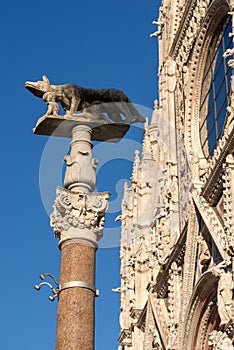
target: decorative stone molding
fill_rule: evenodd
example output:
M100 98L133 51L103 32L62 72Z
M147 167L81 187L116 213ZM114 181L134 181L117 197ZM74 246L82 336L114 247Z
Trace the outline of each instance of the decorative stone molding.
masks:
M130 347L132 344L132 333L130 329L125 329L123 330L122 330L118 340L125 349L125 345L126 347Z
M207 201L201 196L196 195L195 191L193 191L193 198L196 205L200 213L202 218L210 233L215 243L218 248L221 255L222 255L223 259L227 259L228 258L227 251L227 245L228 247L227 239L222 223L221 223L217 214L213 207L211 207Z
M165 300L163 299L157 298L159 297L155 293L151 294L150 292L150 300L153 313L158 329L158 331L160 335L161 342L163 346L163 349L165 349L168 342L169 334L169 329L168 324L169 326L169 321L168 310L165 304Z
M200 158L204 157L200 142L199 130L200 120L200 115L199 111L200 107L200 101L201 87L206 60L212 37L221 19L227 14L230 8L226 0L216 0L211 2L206 14L202 21L202 25L196 36L196 41L193 48L191 59L189 66L189 71L188 84L186 96L185 127L185 141L188 153L192 151L197 153ZM175 50L172 55L177 55ZM177 45L179 49L181 44ZM195 0L194 3L198 2Z
M137 309L133 308L131 311L130 316L132 319L137 320L138 320L140 315L141 315L142 311L142 309Z
M181 288L182 284L181 267L177 266L176 262L173 262L170 269L169 273L168 288L168 306L169 326L168 324L170 336L167 349L169 350L173 350L175 346L177 341L179 321L179 313L181 306Z
M211 0L202 1L204 0L196 1L198 0L193 0L188 2L187 7L181 20L180 25L177 31L177 35L175 36L174 41L171 48L170 53L174 58L178 57L180 64L185 63L190 52L194 42L196 38L197 33L200 28L200 24L205 15L206 11Z
M193 293L190 299L185 316L182 327L183 330L181 339L179 334L176 350L184 349L195 349L199 348L202 349L207 347L207 341L208 333L218 326L219 318L217 315L216 296L217 296L217 284L218 280L211 271L207 271L201 276L193 290ZM183 301L183 295L182 298Z
M182 300L180 312L178 332L177 343L177 349L181 349L183 348L182 344L184 339L185 329L186 316L188 308L193 291L194 278L196 262L197 244L195 237L197 237L199 228L198 224L198 220L196 210L193 203L190 207L190 218L188 222L188 228L186 238L186 246L184 258L184 262L183 269L184 273L181 291L181 300Z
M224 130L223 135L219 142L218 146L215 151L214 154L209 163L209 167L208 167L205 180L205 184L202 190L202 196L206 198L206 199L211 205L215 205L217 202L221 192L223 188L223 179L222 177L224 173L224 168L227 156L233 151L234 141L234 128L228 131L228 125Z
M234 158L233 154L229 154L226 158L226 162L224 165L223 186L224 190L223 189L224 201L224 230L227 237L228 252L233 258L234 254L234 239L233 235L234 225Z
M157 334L155 328L155 323L153 314L150 300L148 299L146 314L145 329L144 338L143 349L152 349L153 345L153 341L154 342L156 346L157 339L158 340L159 343L161 341L158 339L157 338Z
M153 292L160 298L167 298L168 288L169 272L173 263L175 262L178 266L182 266L184 260L186 236L187 232L187 225L186 225L178 240L178 241L173 250L168 260L165 265L161 266L156 279L156 282L153 287Z
M59 244L61 245L64 241L74 239L84 242L93 246L97 247L97 241L102 238L105 217L104 216L108 206L109 192L99 193L82 193L74 192L64 189L58 187L56 193L56 198L54 204L54 210L52 214L50 223L56 237L60 238Z

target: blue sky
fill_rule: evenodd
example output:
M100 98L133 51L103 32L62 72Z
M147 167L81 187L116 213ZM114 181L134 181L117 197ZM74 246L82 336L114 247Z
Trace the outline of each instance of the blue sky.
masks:
M56 170L63 167L62 160L67 150L69 140L63 139L50 140L46 137L33 135L32 131L37 119L46 112L45 104L26 90L23 83L27 80L38 81L43 74L47 74L53 84L74 83L87 87L100 88L113 87L123 89L135 104L142 105L146 115L150 115L150 110L157 95L157 38L150 39L148 35L156 30L151 21L157 18L159 0L142 1L138 0L100 1L38 1L18 0L0 2L1 48L1 154L1 241L0 264L1 279L0 284L1 334L0 347L5 350L18 349L28 350L54 349L57 302L51 303L47 299L49 291L45 288L38 293L32 288L38 281L38 275L45 272L50 272L58 278L60 253L49 222L48 214L54 197L56 185L61 185L61 172ZM119 306L119 295L111 292L111 288L119 286L119 248L115 238L119 235L119 224L113 222L120 209L121 190L124 180L131 176L131 161L135 147L140 148L142 125L133 126L121 145L95 144L94 153L100 162L98 170L98 191L112 191L110 208L104 233L106 239L97 253L97 287L100 291L100 297L96 299L96 350L117 349L117 340L119 332L118 316Z

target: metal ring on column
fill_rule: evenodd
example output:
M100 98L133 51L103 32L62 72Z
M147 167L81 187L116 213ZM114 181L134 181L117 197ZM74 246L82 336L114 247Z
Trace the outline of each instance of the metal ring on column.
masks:
M60 284L59 285L59 292L60 292L65 289L77 287L80 288L85 288L90 290L94 293L96 297L99 296L99 292L95 287L94 285L83 281L69 281L71 282L67 282Z

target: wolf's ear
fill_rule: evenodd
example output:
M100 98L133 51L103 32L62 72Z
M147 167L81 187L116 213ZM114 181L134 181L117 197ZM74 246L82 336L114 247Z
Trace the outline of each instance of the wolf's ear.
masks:
M45 83L46 87L46 90L48 90L50 86L50 82L47 76L45 75L44 74L42 78Z

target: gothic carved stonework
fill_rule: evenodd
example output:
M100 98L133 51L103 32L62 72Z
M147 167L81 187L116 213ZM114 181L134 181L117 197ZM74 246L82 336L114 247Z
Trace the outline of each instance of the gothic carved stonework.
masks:
M202 20L205 15L208 6L211 0L202 1L202 0L199 1L193 0L189 7L187 7L187 11L185 11L184 16L181 21L179 28L172 47L171 52L180 59L179 63L185 63L188 55L191 50L194 41Z
M170 269L169 274L170 275L168 283L169 287L168 286L169 291L168 296L168 306L169 324L169 328L170 338L168 344L168 350L170 349L174 349L177 339L178 334L179 318L179 312L181 305L181 288L182 284L181 267L177 266L176 262L173 262Z
M213 207L210 206L207 202L202 196L198 196L194 191L193 194L193 198L200 213L214 240L220 252L224 259L227 259L227 255L228 247L227 238L225 234L224 229L216 212Z
M211 94L213 81L206 71L208 65L214 69L217 62L228 59L229 65L233 70L234 65L233 48L224 51L211 62L210 50L221 42L213 40L215 35L221 40L221 27L228 19L229 14L234 21L234 0L164 0L159 10L158 29L154 34L158 38L159 56L159 95L155 101L151 123L147 121L145 125L142 155L137 151L135 156L130 186L125 186L122 211L121 268L121 309L125 322L121 327L131 331L132 339L131 345L132 350L161 349L168 350L215 349L229 350L233 349L234 334L233 325L234 284L233 280L234 262L233 213L234 193L234 79L230 79L230 102L225 94L227 109L226 121L223 130L216 131L219 139L210 158L203 152L204 146L200 131L207 112L211 110ZM209 113L204 128L208 135L214 125ZM207 84L207 99L203 101L205 107L201 109L201 98L204 97L203 84ZM234 23L232 27L228 41L234 40ZM225 119L225 107L220 118L217 111L217 118ZM120 350L127 350L121 341ZM131 278L132 288L126 287ZM227 76L229 80L232 73L229 69ZM229 81L225 91L229 91Z
M54 210L51 216L51 227L53 228L55 236L60 239L60 243L68 239L80 239L89 241L94 244L101 239L104 225L104 216L108 206L109 193L75 193L65 189L57 188L56 197L54 204Z
M219 316L221 321L220 324L220 328L221 328L231 322L234 316L233 299L233 281L232 272L230 268L228 268L228 265L230 265L230 262L224 261L212 269L212 273L217 277L218 277L217 300L217 304Z
M215 204L222 191L223 187L223 179L222 177L224 172L223 168L228 154L232 152L234 143L234 127L229 133L226 126L223 132L223 136L220 140L212 158L210 159L205 178L205 185L202 191L202 194L212 206Z
M189 66L189 82L187 90L186 109L185 118L186 116L186 145L189 152L195 150L199 156L203 157L203 153L201 149L199 131L200 120L199 117L201 87L206 60L211 42L212 35L215 29L213 21L213 17L220 18L229 12L229 7L226 1L222 0L215 1L212 1L208 9L205 17L198 33L196 39L192 52L191 62Z
M232 256L234 256L234 238L233 234L234 224L233 219L234 221L234 165L234 158L232 154L229 154L226 159L226 162L224 166L223 184L224 190L223 189L224 199L224 224L225 228L224 228L228 243L228 253Z
M234 347L231 340L227 335L225 332L214 330L216 331L211 332L209 336L209 343L208 341L209 346L212 346L212 349L217 350L233 350L234 348Z

